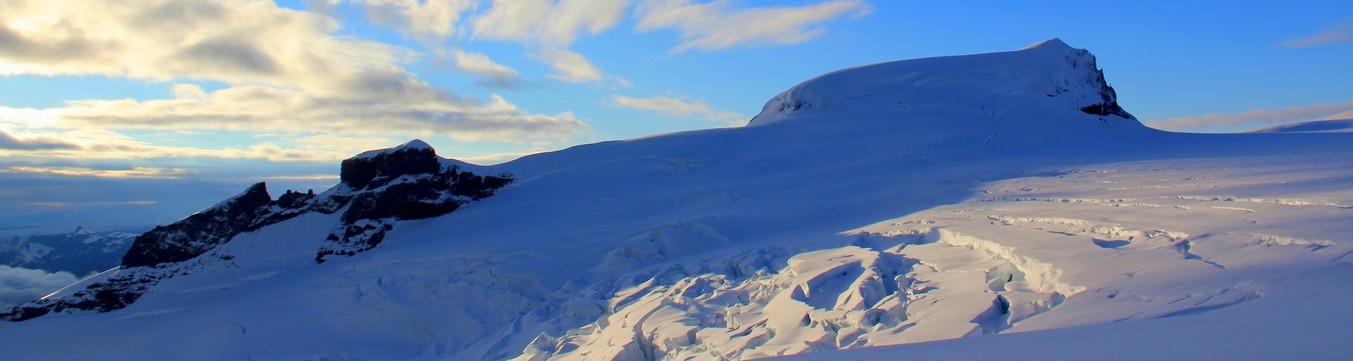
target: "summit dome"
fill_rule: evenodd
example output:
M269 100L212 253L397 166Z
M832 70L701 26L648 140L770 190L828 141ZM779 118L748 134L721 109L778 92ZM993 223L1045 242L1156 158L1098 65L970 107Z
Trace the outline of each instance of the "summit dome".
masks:
M913 115L966 116L981 115L1054 115L1058 113L1080 114L1120 128L1144 128L1137 120L1118 105L1116 92L1107 84L1093 54L1086 50L1074 48L1055 38L1037 43L1016 51L895 61L844 69L822 75L799 84L772 98L748 126L759 126L827 112L835 116L864 115L870 116Z

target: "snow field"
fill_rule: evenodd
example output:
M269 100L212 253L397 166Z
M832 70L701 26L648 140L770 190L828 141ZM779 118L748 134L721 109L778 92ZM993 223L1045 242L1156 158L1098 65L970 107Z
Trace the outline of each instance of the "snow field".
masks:
M0 347L12 359L409 359L413 360L546 359L740 359L802 354L812 358L1230 359L1239 357L1348 358L1353 350L1343 339L1353 314L1342 310L1353 289L1344 286L1353 274L1353 222L1348 222L1353 201L1353 139L1344 134L1193 135L1153 131L1124 116L1087 114L1080 108L1107 95L1090 54L1050 41L1023 51L896 62L843 70L803 83L772 99L750 127L701 131L595 144L521 158L483 173L511 172L518 180L495 195L436 218L398 222L378 248L315 265L314 253L338 221L335 215L306 215L237 236L225 245L196 259L186 275L165 279L129 308L108 313L59 314L0 326Z

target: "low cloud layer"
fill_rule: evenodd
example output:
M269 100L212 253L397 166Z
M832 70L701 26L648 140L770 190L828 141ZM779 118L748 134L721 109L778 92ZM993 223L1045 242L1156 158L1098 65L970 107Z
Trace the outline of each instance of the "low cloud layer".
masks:
M744 124L750 118L739 113L713 107L700 100L685 100L672 96L656 96L645 98L640 98L616 95L609 98L608 105L615 107L632 109L659 113L671 117L697 117L730 125L739 125Z
M1190 117L1181 117L1146 121L1145 123L1155 128L1167 130L1195 130L1213 127L1248 125L1257 126L1264 126L1301 121L1312 120L1338 113L1353 110L1353 101L1347 102L1292 107L1277 109L1257 109L1239 113L1225 114L1212 114Z
M20 139L3 130L0 130L0 149L15 150L37 150L60 149L77 149L80 148L76 145L53 139Z
M669 28L679 30L682 42L674 48L674 53L690 50L715 50L744 45L772 44L779 45L800 43L820 36L824 30L821 23L844 16L861 16L870 13L873 9L861 0L836 0L801 6L745 8L734 8L737 2L725 0L696 3L689 0L645 0L635 11L640 20L635 30L643 32Z
M40 270L10 267L6 265L0 265L0 307L8 307L28 302L75 282L78 280L73 274L63 271L52 273Z
M1291 39L1283 42L1282 45L1292 47L1303 47L1332 44L1347 43L1353 43L1353 18L1347 18L1336 23L1316 34L1307 37Z

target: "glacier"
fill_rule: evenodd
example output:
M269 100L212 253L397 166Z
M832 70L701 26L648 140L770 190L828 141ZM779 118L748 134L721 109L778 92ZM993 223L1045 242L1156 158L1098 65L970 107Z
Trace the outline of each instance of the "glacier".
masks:
M136 299L111 309L66 308L0 325L6 359L35 359L598 360L801 358L972 358L1121 359L1178 357L1202 359L1289 355L1339 359L1353 355L1353 346L1339 341L1353 316L1338 305L1353 294L1346 281L1353 271L1353 161L1353 133L1186 134L1149 129L1127 113L1090 52L1052 39L1017 51L908 60L864 66L821 75L774 96L746 127L703 130L584 145L484 168L440 157L423 141L358 155L348 161L394 172L360 171L300 206L326 210L294 213L268 197L261 213L287 215L184 243L198 246L191 258L126 264L55 293L37 304L77 300L79 290L123 287L109 281L139 274ZM363 193L380 200L387 186L452 187L451 169L508 180L486 195L427 190L419 203L453 202L452 212L407 216L350 207ZM415 171L380 160L382 154L416 154Z

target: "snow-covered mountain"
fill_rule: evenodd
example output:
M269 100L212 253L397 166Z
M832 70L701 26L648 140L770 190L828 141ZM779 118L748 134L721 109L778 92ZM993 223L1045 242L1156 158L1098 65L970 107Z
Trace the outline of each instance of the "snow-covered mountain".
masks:
M117 266L122 256L131 245L137 234L124 231L96 232L83 227L79 227L68 233L34 234L24 238L16 237L9 240L0 240L0 265L45 270L53 272L63 271L78 275L85 275Z
M1302 133L1325 132L1353 132L1353 119L1331 119L1327 120L1319 120L1289 124L1261 129L1254 132L1262 133Z
M747 127L698 131L581 146L485 168L440 158L421 141L345 160L340 184L319 194L289 193L273 200L262 183L207 210L139 236L120 269L92 277L7 314L16 322L0 324L0 347L12 359L741 359L965 338L958 346L927 344L860 351L892 357L917 347L931 355L989 349L1012 336L1055 358L1067 337L1085 346L1132 339L1140 347L1115 347L1111 359L1153 354L1151 334L1167 334L1169 346L1197 340L1236 350L1349 357L1353 345L1318 340L1341 334L1353 317L1333 305L1353 295L1343 280L1353 273L1353 222L1348 222L1353 203L1353 134L1182 134L1149 130L1124 110L1090 54L1054 39L1012 52L900 61L842 70L804 82L771 99ZM1208 337L1270 329L1282 337Z
M1307 133L1330 132L1353 132L1353 110L1343 112L1323 117L1316 120L1275 126L1256 130L1252 132L1263 133Z
M73 231L62 233L36 233L22 236L12 235L0 240L0 309L11 307L44 295L85 276L104 271L117 266L137 235L128 231L96 231L83 227L76 227Z

